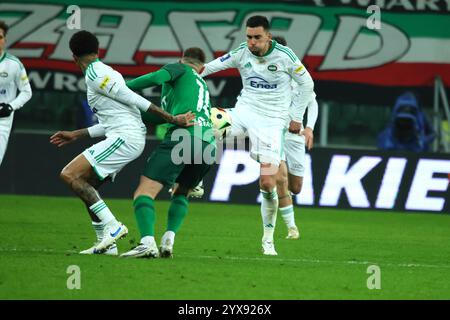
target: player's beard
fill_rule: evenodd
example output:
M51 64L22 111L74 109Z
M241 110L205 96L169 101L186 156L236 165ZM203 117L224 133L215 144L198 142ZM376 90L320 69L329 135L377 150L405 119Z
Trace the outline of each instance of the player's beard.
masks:
M262 49L260 49L256 47L252 48L249 48L249 49L254 55L259 56L261 55Z

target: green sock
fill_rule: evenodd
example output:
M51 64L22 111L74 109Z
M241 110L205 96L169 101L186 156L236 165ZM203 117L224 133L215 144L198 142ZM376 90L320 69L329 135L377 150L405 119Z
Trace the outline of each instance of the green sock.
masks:
M154 236L154 226L156 217L154 207L154 200L147 196L138 196L133 203L135 211L135 215L140 233L142 238L146 236Z
M172 197L170 208L168 212L168 221L167 230L172 231L176 233L179 229L187 213L188 209L188 200L186 196L182 195L176 195Z

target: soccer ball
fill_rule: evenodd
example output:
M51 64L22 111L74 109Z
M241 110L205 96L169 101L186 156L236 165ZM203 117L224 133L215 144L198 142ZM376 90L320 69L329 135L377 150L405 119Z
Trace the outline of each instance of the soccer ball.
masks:
M216 137L220 139L224 138L226 136L227 130L231 125L231 118L228 112L225 110L221 108L211 108L211 122L212 122Z

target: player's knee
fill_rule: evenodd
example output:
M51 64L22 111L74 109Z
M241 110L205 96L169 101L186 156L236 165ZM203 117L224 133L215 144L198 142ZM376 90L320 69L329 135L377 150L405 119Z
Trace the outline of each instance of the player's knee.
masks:
M74 179L74 174L68 169L64 168L60 173L59 177L60 177L61 180L68 184L70 184Z
M295 194L299 194L301 192L302 186L302 182L291 183L289 190L290 188L291 193Z
M275 188L276 184L276 180L271 178L272 177L261 177L260 182L260 188L265 191L271 191Z

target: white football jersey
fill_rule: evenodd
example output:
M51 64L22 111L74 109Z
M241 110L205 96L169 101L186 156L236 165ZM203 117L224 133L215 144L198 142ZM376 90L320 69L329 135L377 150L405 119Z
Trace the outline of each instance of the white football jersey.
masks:
M280 119L286 121L289 115L289 106L291 105L292 93L291 81L293 80L298 83L303 98L298 105L302 110L299 110L299 114L303 114L307 104L310 99L313 92L313 81L309 73L291 49L276 42L272 41L270 50L263 56L256 56L249 50L246 42L242 43L239 47L225 55L206 64L201 76L205 77L210 74L223 70L231 68L237 68L241 76L243 88L238 100L238 106L247 106L253 109L257 113L266 117L274 119Z
M289 121L300 117L303 128L308 127L314 130L314 127L318 117L318 105L316 99L316 95L314 91L310 101L307 106L308 123L305 126L304 119L304 114L299 115L298 112L299 108L298 103L302 98L300 95L298 85L296 82L292 81L292 87L293 91L291 105L289 109Z
M31 88L25 68L18 58L6 52L5 52L0 57L0 103L9 103L14 110L20 109L31 97ZM17 91L19 91L19 96L17 95Z
M85 72L85 78L86 82L88 103L91 109L96 115L100 125L104 128L106 137L115 136L120 136L141 138L145 138L146 128L142 120L137 101L130 99L130 97L139 97L141 103L145 106L150 106L150 102L134 93L126 87L126 83L121 74L97 59L89 65Z

